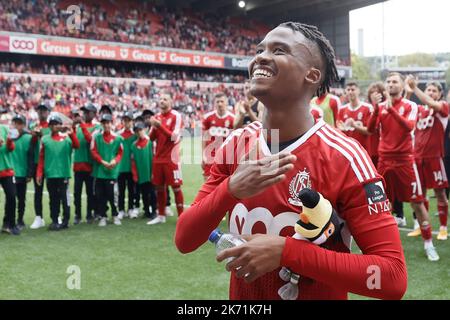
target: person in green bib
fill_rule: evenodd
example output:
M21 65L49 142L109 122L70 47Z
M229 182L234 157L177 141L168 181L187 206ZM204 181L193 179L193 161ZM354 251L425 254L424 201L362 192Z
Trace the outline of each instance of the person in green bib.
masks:
M137 218L139 213L138 205L136 205L136 186L133 180L131 169L130 147L136 139L136 136L133 131L133 112L129 111L125 111L122 116L123 129L118 132L123 139L123 148L124 150L122 160L119 166L118 189L118 207L119 211L118 215L120 219L127 215L131 218ZM128 210L126 215L125 211L125 193L127 188L128 190Z
M12 122L15 130L17 130L17 136L14 141L15 147L11 154L12 165L14 170L16 187L17 209L17 227L21 230L25 228L24 217L26 203L27 183L30 182L33 175L33 169L34 153L31 144L32 135L30 133L26 128L26 117L20 114L18 114L13 117Z
M20 231L15 224L15 210L16 202L15 204L16 189L14 179L14 172L11 159L11 154L15 147L13 140L11 139L10 132L7 126L3 125L0 125L0 183L5 193L5 198L4 214L2 230L3 233L7 233L11 235L19 235Z
M134 182L138 184L143 201L144 207L144 216L153 219L156 215L157 206L155 189L152 183L151 184L152 172L153 144L149 137L145 132L146 126L143 122L137 122L134 127L134 130L138 138L133 142L130 149L131 155L131 169Z
M81 210L82 212L82 196L83 185L84 183L87 197L87 205L86 222L89 224L93 223L95 211L94 180L92 175L93 163L90 152L90 145L94 131L102 129L99 123L94 123L95 116L96 118L97 108L92 104L90 103L80 108L83 113L83 122L79 123L75 121L78 126L76 131L77 133L77 137L80 143L80 147L74 151L74 164L73 168L74 172L74 198L75 214L74 223L75 225L80 223L82 219Z
M49 194L50 212L52 222L49 227L49 231L57 231L68 228L70 216L70 211L68 187L71 176L72 158L72 149L79 149L79 143L75 131L72 127L63 126L63 121L60 116L56 115L49 116L49 126L52 133L42 137L37 170L36 179L38 184L42 185L44 176L47 181L47 189ZM61 224L58 223L61 205L63 209L63 219Z
M119 165L123 155L123 138L119 135L112 133L112 116L106 113L101 116L102 132L95 135L92 140L91 147L91 156L94 161L93 176L95 179L95 194L97 202L97 212L100 216L99 226L103 227L107 225L107 216L106 214L108 201L110 203L114 225L121 225L114 199L114 189L119 173Z
M45 226L45 222L43 218L42 211L43 183L38 184L36 178L36 174L39 157L39 153L40 143L42 137L50 133L50 129L47 120L51 110L49 104L42 103L37 106L36 109L38 116L38 122L33 123L30 128L32 134L32 138L31 142L34 149L34 165L33 169L34 183L34 207L36 216L33 223L30 227L32 229L37 229Z
M311 108L316 109L322 111L320 112L325 122L332 126L336 126L336 122L338 117L338 113L341 106L341 101L338 97L329 93L325 93L320 96L317 96L312 99L310 103Z

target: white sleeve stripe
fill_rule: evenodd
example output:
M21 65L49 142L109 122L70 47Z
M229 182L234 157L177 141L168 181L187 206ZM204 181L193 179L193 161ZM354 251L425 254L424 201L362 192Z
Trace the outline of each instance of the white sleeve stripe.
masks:
M248 125L249 127L250 125L253 129L257 130L261 128L262 128L262 124L258 121L254 122L253 122Z
M443 130L442 134L445 134L446 128L448 124L448 121L449 117L444 117L440 114L438 113L437 112L436 117L440 122L442 126Z
M352 145L353 145L355 151L358 151L355 153L357 157L360 156L364 161L365 167L369 170L371 179L376 177L376 175L372 165L363 149L353 140L341 133L336 130L332 129L331 129L333 133L334 134L339 137L343 140Z
M173 133L175 134L179 134L179 133L181 129L181 113L180 115L177 111L175 114L175 112L173 113L176 117L175 127Z
M325 137L320 130L315 133L325 142L325 143L339 151L350 163L351 166L354 172L360 183L362 183L364 180L359 170L355 164L353 157L352 157L343 149L338 145L332 142Z
M251 123L246 127L249 128L249 127L254 130L258 130L260 128L257 124L256 126L256 123Z
M418 110L417 104L413 103L410 103L411 109L411 111L409 115L408 120L416 121L417 120Z
M348 143L341 138L335 135L334 135L324 127L320 130L322 131L330 138L335 141L339 143L350 152L355 159L356 159L359 166L362 170L366 179L368 180L375 177L375 176L371 177L368 172L360 157L356 151L356 150L351 147Z
M244 131L247 131L251 133L252 134L254 134L256 131L251 128L248 126L244 128Z

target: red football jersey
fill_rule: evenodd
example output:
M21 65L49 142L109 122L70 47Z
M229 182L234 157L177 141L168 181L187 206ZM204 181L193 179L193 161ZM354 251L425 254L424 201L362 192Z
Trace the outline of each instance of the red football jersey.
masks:
M438 112L436 112L431 108L427 106L418 106L418 120L416 125L414 150L416 158L440 158L444 157L444 136L448 122L449 106L447 102L442 101L442 109Z
M156 150L153 159L154 163L172 163L176 164L180 162L179 154L180 152L180 146L182 123L182 117L178 112L173 109L166 113L159 113L154 117L161 122L161 126L158 128L153 126L150 131L150 137L152 141L156 141Z
M358 107L354 108L349 103L343 106L339 110L338 117L338 121L342 121L344 127L342 131L348 136L355 139L368 151L368 146L369 136L361 134L355 130L355 128L349 125L349 119L352 119L355 123L361 125L359 126L367 127L370 118L373 111L372 105L362 102L361 101Z
M204 133L207 132L207 137L210 138L206 140L205 150L203 151L208 163L212 163L217 149L219 148L232 131L235 117L232 113L228 111L223 117L219 116L217 111L206 113L202 122L202 128Z
M239 159L252 152L252 148L258 148L263 156L271 155L260 124L256 121L243 129L235 130L218 151L208 179L202 187L193 203L178 219L175 242L181 252L191 252L206 241L211 231L220 223L223 216L227 211L230 232L241 234L253 234L257 233L288 236L281 260L282 265L301 275L299 286L299 299L346 299L349 290L382 298L383 294L367 289L367 268L374 264L380 268L381 288L406 285L406 274L403 253L396 224L389 210L389 203L384 192L383 179L376 171L367 154L359 144L320 120L307 132L284 150L297 156L294 169L288 172L285 180L264 190L259 194L247 199L237 199L227 191L229 178L237 168ZM342 230L337 240L329 239L321 248L306 241L290 238L294 233L294 226L302 209L302 204L298 197L298 191L307 187L318 190L335 208L343 224ZM285 283L279 277L279 268L249 283L231 274L230 299L280 299L278 291ZM349 254L351 245L351 235L355 238L364 255ZM398 276L397 267L401 270L399 280L392 280ZM390 262L400 265L393 268Z
M379 109L380 107L377 123L379 124L380 130L379 157L403 159L413 157L413 148L414 128L417 122L418 110L417 104L404 98L403 98L398 100L393 101L393 105L390 109L386 108L386 104L380 104Z

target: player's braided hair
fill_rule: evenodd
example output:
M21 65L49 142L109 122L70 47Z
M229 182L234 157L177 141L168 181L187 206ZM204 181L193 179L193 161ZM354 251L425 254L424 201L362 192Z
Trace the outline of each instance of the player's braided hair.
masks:
M335 61L335 55L334 50L329 41L318 29L316 26L309 25L297 22L291 21L280 24L279 27L286 27L298 32L302 33L307 39L315 43L318 47L325 65L325 75L322 83L317 92L317 95L320 96L328 92L332 84L339 81L339 77L336 66Z

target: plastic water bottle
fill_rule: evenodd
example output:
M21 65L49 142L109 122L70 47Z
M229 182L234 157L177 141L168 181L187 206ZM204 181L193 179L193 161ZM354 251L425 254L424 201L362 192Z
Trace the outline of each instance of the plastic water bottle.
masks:
M233 234L229 233L222 233L219 229L215 229L210 235L209 237L209 241L215 244L216 250L216 254L218 254L222 251L226 249L238 246L243 244L246 242L243 238L238 235ZM235 257L230 257L226 259L226 263L227 263L231 262L234 258Z

